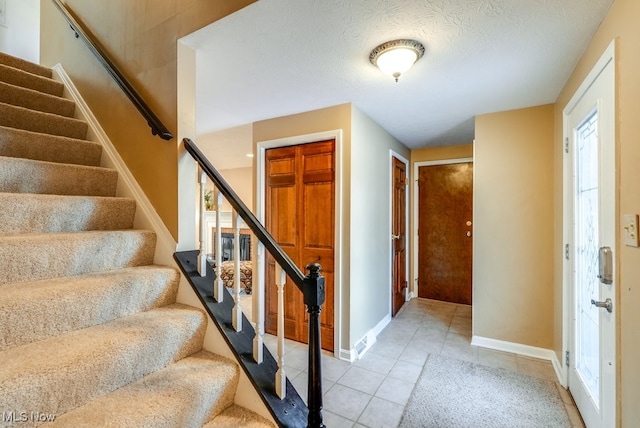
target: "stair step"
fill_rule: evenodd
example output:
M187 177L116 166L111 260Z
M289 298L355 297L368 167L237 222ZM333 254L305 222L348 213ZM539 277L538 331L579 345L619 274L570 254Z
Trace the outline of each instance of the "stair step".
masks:
M53 79L28 72L6 65L0 63L0 81L27 88L52 95L60 97L64 94L64 85L60 82L53 80Z
M0 192L9 193L34 193L64 195L109 196L114 196L116 191L118 176L117 171L106 168L48 162L16 158L0 157Z
M86 139L88 127L87 123L81 120L29 109L0 102L0 126L3 126L47 134L64 136L77 139Z
M52 74L52 70L51 69L14 56L8 54L0 51L0 63L12 67L34 74L44 77L51 78Z
M0 193L0 234L77 232L99 230L120 230L132 228L136 209L136 204L134 199L110 197L68 196L40 194L10 193Z
M176 304L151 310L80 330L74 331L0 352L0 411L8 411L60 415L124 386L201 350L206 324L206 317L202 311L183 305ZM132 405L142 397L137 397L128 404Z
M202 426L205 428L235 428L239 427L248 428L274 428L274 424L262 417L244 408L235 405L228 408L218 416L208 423Z
M35 160L91 166L100 166L102 147L99 143L53 135L0 126L0 156L30 159Z
M0 102L29 109L58 115L66 117L73 117L75 110L75 103L71 100L44 93L31 89L25 88L8 83L0 81Z
M68 332L111 321L117 318L175 303L179 277L178 273L175 269L157 266L127 268L94 274L3 285L0 303L0 351Z
M99 231L51 234L20 234L0 236L0 264L3 268L3 274L0 278L0 285L5 284L87 274L137 266L152 265L154 256L156 237L152 231L129 230L127 231Z
M205 422L228 406L232 405L239 374L237 365L228 360L205 351L201 351L194 355L181 360L132 384L126 386L76 409L59 416L51 426L88 428L109 426L118 427L201 427Z

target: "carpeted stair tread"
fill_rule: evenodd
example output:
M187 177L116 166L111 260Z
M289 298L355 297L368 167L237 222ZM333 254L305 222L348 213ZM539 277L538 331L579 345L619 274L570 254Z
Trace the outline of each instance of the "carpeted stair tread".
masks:
M233 403L239 370L236 364L228 360L205 351L201 351L166 367L135 382L58 417L54 423L46 425L52 427L178 427L200 427L212 417ZM245 425L235 425L236 428Z
M235 428L239 427L248 428L274 428L273 424L264 418L244 408L235 405L228 408L223 412L208 423L203 426L203 428Z
M201 350L206 324L205 314L201 311L185 305L176 304L117 319L113 321L13 348L0 352L0 412L20 411L60 415L139 379L170 364Z
M0 234L78 232L100 230L123 230L132 228L136 209L136 204L133 199L114 197L100 197L13 193L0 193Z
M78 119L66 117L55 114L47 113L29 109L0 102L0 126L22 129L35 132L64 136L77 139L85 139L87 135L88 126L86 122Z
M0 81L45 93L60 97L64 94L64 85L60 82L54 80L50 78L45 77L25 71L0 63Z
M106 196L115 196L118 177L117 171L105 168L89 166L68 164L7 157L0 157L0 192L7 193L32 193L66 195Z
M156 236L154 232L139 230L128 230L124 231L98 231L52 234L20 234L0 236L0 264L3 268L3 274L0 278L0 285L12 283L79 275L137 266L152 265L154 256Z
M75 103L71 100L44 93L31 89L25 88L8 83L0 81L0 102L29 109L58 115L68 117L73 117L75 110Z
M93 274L3 285L0 303L0 351L40 340L57 335L110 321L120 317L175 303L179 277L178 272L172 268L156 266L128 268Z
M7 65L30 73L39 75L43 77L51 78L52 74L52 70L51 69L14 56L8 54L0 51L0 64Z
M28 131L19 129L0 126L0 156L13 157L52 162L74 164L90 166L100 166L102 147L99 143L92 142L85 140Z

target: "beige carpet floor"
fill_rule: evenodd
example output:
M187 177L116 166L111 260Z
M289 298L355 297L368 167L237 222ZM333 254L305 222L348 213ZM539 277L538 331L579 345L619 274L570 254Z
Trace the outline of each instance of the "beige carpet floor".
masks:
M527 376L503 369L489 367L465 361L457 360L436 355L430 355L412 393L400 423L399 428L539 428L543 427L556 428L571 428L572 425L565 410L563 402L553 382Z
M51 78L52 70L0 53L0 427L58 426L63 427L273 427L270 422L234 404L240 373L238 363L202 349L208 320L204 310L176 303L179 275L175 266L154 266L156 235L151 231L134 229L136 202L116 196L118 172L100 166L102 146L86 140L87 122L75 117L75 103L62 97L63 86Z

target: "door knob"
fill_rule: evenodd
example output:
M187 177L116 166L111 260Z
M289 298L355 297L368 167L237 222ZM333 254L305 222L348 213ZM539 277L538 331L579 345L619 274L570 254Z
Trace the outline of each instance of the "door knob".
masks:
M392 234L391 237L393 239L400 239L400 235L396 235Z
M466 234L467 237L471 237L472 235L471 231L467 231Z
M591 304L597 306L595 307L604 308L610 313L612 313L612 300L608 297L604 302L600 301L596 301L593 299L591 300Z

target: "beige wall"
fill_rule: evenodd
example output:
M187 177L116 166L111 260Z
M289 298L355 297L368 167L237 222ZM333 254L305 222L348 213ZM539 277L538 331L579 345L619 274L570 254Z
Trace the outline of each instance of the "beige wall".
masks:
M553 309L553 236L553 153L554 105L537 107L484 115L476 117L474 155L474 224L473 297L474 313L473 334L477 336L551 349L553 345L554 314Z
M360 110L353 105L352 112L352 125L351 198L350 202L353 221L348 226L351 241L349 289L351 296L350 315L351 319L350 334L350 347L352 348L372 329L391 315L391 281L392 263L391 230L392 185L391 151L396 155L409 161L410 151L406 147Z
M555 114L555 199L555 260L559 260L554 271L555 308L556 316L554 348L559 354L562 350L561 336L562 328L560 316L562 312L562 254L562 110L611 41L617 38L616 50L617 124L616 128L618 156L619 204L618 220L624 214L640 213L640 104L640 56L637 51L640 44L640 3L636 0L616 0L607 16L599 28L557 100ZM640 249L620 245L618 257L618 278L617 313L619 330L618 341L620 397L618 413L621 427L637 426L640 416L640 302Z
M416 280L417 276L415 262L417 255L417 249L414 253L416 243L416 231L417 229L415 211L416 182L415 171L415 164L419 162L449 160L473 157L473 143L449 146L421 148L412 150L410 156L410 177L409 182L414 184L409 187L410 209L409 226L408 224L410 240L409 244L410 252L409 283L414 297L417 297L417 285Z
M473 157L473 143L439 147L430 147L411 150L411 165L415 164L416 162L431 161L465 158Z
M150 106L173 134L177 135L177 40L182 37L253 2L253 0L135 0L114 0L110 1L66 0L65 2L96 36ZM145 121L80 40L75 39L74 34L50 0L41 0L41 64L49 66L61 63L71 77L131 171L173 235L177 238L177 162L178 140L166 141L152 136Z
M245 167L243 168L225 169L219 171L220 173L245 204L250 211L253 211L253 205L254 197L253 193L254 183L254 175L252 167ZM222 211L231 211L232 209L230 204L225 200L222 207ZM214 188L213 184L208 178L208 188Z

